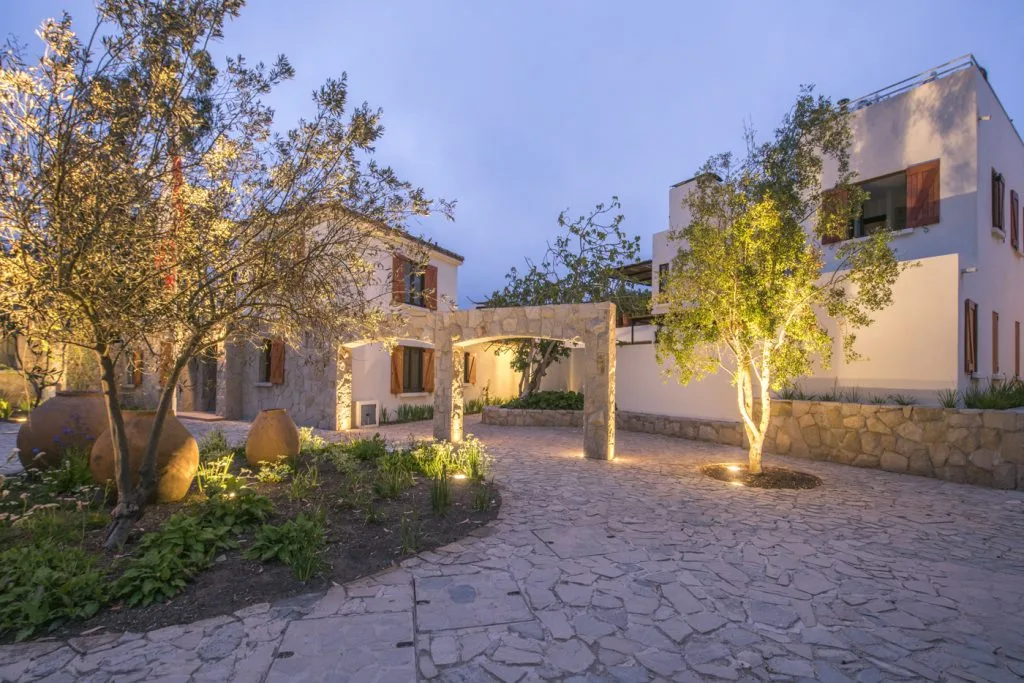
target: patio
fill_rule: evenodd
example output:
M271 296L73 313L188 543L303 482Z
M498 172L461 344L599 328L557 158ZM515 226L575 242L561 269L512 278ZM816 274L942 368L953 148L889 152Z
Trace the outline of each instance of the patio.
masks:
M744 458L740 449L627 432L617 434L615 462L583 459L579 430L492 427L469 418L466 427L488 444L504 499L499 521L477 536L419 556L398 569L311 596L274 605L254 605L235 614L143 634L92 634L64 642L46 641L0 647L0 680L267 680L490 680L812 679L821 680L1014 680L1024 673L1024 494L802 460L768 458L822 476L826 485L809 491L746 490L701 476L700 464ZM429 435L429 422L380 429L392 440ZM247 424L187 422L196 434L221 426L233 441L243 438Z

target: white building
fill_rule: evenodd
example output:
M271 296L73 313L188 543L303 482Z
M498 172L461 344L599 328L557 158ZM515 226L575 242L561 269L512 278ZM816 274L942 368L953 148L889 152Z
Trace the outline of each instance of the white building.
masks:
M1024 260L1019 193L1024 192L1024 144L978 63L970 55L848 103L854 140L850 164L871 196L864 206L863 218L851 227L851 239L883 227L894 231L893 246L900 260L918 264L902 274L894 289L894 304L876 315L872 327L857 331L857 348L864 359L845 364L837 339L831 367L799 382L804 391L819 393L835 386L858 389L863 400L899 393L934 404L937 391L1021 376L1021 324L1024 320ZM616 396L619 410L676 416L737 420L735 391L723 373L683 387L665 377L653 354L656 318L619 330ZM652 260L632 267L632 276L648 280L657 295L661 278L678 250L668 236L690 220L682 202L694 179L670 187L668 229L653 235ZM834 168L823 177L824 188L835 184ZM829 261L836 247L826 244Z

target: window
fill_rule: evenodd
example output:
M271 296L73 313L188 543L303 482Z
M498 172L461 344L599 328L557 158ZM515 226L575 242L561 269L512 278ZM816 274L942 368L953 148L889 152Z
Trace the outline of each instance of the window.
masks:
M903 171L862 183L859 186L868 193L869 197L862 203L860 215L852 221L848 237L853 238L866 236L885 230L901 230L907 227L907 173Z
M403 347L403 368L402 393L416 393L424 391L423 381L424 353L424 349L412 347Z
M260 349L259 364L259 383L284 384L285 347L283 339L263 339Z
M425 300L424 292L426 288L426 275L423 269L419 268L410 261L404 261L404 303L416 306L424 307L426 305Z
M142 384L143 376L143 357L142 350L131 350L127 355L127 360L125 369L124 386L137 387Z
M663 289L665 283L669 272L669 263L663 263L658 265L658 270L659 290Z
M470 352L465 352L463 362L463 384L470 384L471 382L470 375L471 377L471 372L472 358Z
M993 169L991 189L992 193L992 226L1001 230L1005 230L1004 214L1005 182L1002 174Z
M1014 326L1014 378L1020 378L1020 357L1021 335L1021 326L1019 321L1015 321Z
M999 316L998 312L992 311L992 374L999 374Z
M977 371L977 343L978 337L977 314L977 304L971 300L965 300L964 347L965 373L972 374Z

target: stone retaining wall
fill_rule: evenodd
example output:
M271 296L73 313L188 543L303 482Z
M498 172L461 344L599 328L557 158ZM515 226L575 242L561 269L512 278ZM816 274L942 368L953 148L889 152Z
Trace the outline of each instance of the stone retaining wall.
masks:
M765 450L769 452L887 470L1006 489L1024 489L1024 413L945 408L929 406L889 406L777 400L772 403L772 421L766 436Z
M772 420L765 439L765 452L931 477L1004 489L1024 489L1024 412L949 409L933 406L900 406L776 400L772 401ZM617 430L643 432L736 446L746 445L740 423L616 411ZM485 424L513 426L549 426L578 427L583 424L580 411L521 410L486 407L482 419Z

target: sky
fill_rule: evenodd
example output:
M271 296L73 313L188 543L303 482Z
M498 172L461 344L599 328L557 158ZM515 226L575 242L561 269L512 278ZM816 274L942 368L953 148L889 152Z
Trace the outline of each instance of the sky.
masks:
M739 148L745 123L768 134L793 102L802 83L836 99L858 97L967 53L974 53L1009 114L1024 123L1024 1L860 0L853 2L756 1L452 0L251 0L239 19L227 26L221 52L269 62L283 52L298 74L269 98L283 128L312 112L310 93L327 78L348 73L351 100L382 108L385 129L376 157L432 196L458 200L454 223L433 218L411 223L409 229L465 256L459 275L460 304L465 308L502 285L509 267L542 255L563 209L576 216L618 195L628 233L642 236L642 257L649 258L652 234L668 227L668 186L689 177L711 154ZM91 0L0 0L0 32L36 46L33 32L43 18L68 10L84 30L92 25Z

